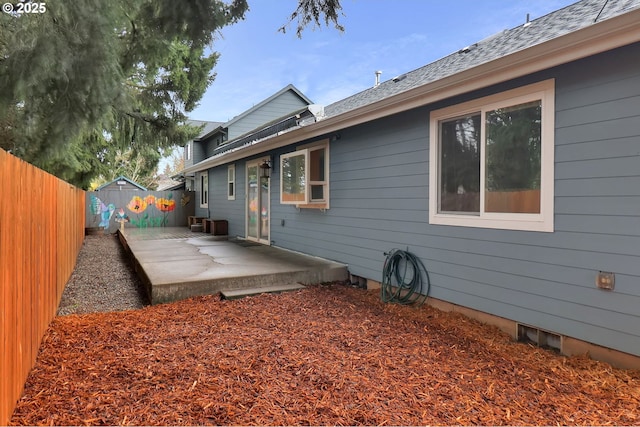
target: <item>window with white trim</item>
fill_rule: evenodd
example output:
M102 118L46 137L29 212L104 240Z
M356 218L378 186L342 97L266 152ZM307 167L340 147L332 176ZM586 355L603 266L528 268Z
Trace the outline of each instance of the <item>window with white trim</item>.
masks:
M191 144L190 142L186 144L184 150L185 148L185 160L190 160L191 158Z
M228 191L228 195L227 193L228 200L235 200L235 164L231 164L233 165L228 165L228 185L227 187Z
M200 190L201 188L200 197L200 208L204 208L208 207L208 172L203 172L200 176Z
M435 224L549 232L553 232L554 164L554 79L534 84L434 111L430 118L430 160L429 223Z
M329 209L329 143L326 139L323 143L299 147L296 151L282 155L280 159L280 200L282 204L292 204L302 208L310 208Z

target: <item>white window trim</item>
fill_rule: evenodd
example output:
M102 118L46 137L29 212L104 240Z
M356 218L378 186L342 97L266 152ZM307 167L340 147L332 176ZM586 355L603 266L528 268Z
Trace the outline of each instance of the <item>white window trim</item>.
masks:
M236 198L236 173L235 164L230 164L232 165L228 165L227 178L228 178L227 189L227 199L230 200L235 200ZM230 191L231 185L232 183L233 187L233 192Z
M297 147L295 151L280 156L280 175L281 179L280 186L280 204L294 205L299 208L304 208L321 209L325 210L330 208L330 144L328 138L322 141L307 144ZM299 155L304 151L305 161L305 202L301 203L296 201L288 202L282 200L282 194L283 184L282 180L283 174L283 165L282 160L293 156ZM325 149L325 179L324 183L325 189L324 193L326 197L322 200L315 200L311 199L311 186L320 184L323 182L313 181L309 180L310 169L309 166L309 153L319 149Z
M284 188L284 160L293 157L304 156L305 166L304 204L309 203L309 181L308 154L308 150L299 150L284 154L280 156L280 203L288 205L297 205L301 204L300 201L287 201L283 200Z
M200 207L203 208L208 208L208 171L206 171L201 173L199 181L200 185Z
M184 160L190 160L191 158L191 144L189 141L185 146L185 153L186 159Z
M437 110L432 111L430 117L429 216L429 224L545 232L554 232L554 164L555 104L555 83L554 78L544 81ZM542 104L541 155L540 214L506 213L492 213L484 212L484 179L481 178L480 200L481 206L479 215L475 214L438 213L439 185L439 122L471 113L483 112L482 121L484 121L484 112L496 108L525 103L534 100L541 100ZM482 178L485 174L484 141L482 143L480 164ZM482 140L484 140L484 123L483 134Z

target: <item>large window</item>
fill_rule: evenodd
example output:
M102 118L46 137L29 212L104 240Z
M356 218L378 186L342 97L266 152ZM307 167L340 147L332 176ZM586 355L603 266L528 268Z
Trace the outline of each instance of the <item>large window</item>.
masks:
M548 80L543 82L431 112L430 153L430 223L451 225L542 231L553 231L554 105L554 81Z
M281 204L293 204L302 208L320 208L327 209L329 205L329 145L327 141L319 144L301 147L297 151L285 154L280 157L281 195Z

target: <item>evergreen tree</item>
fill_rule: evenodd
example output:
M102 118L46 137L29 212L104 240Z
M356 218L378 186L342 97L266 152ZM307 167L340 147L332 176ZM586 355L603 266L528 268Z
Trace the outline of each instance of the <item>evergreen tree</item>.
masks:
M107 171L116 161L116 154L131 151L131 159L144 158L145 169L153 174L164 151L195 136L199 130L186 125L186 114L194 109L214 77L212 71L218 58L218 53L210 53L215 36L223 27L241 20L248 9L247 0L208 0L186 1L164 0L75 0L46 2L46 12L37 14L0 14L0 147L82 188L88 188L91 180ZM298 7L290 19L298 19L297 34L309 23L332 22L340 29L337 19L339 0L298 0Z
M17 15L0 14L0 138L0 146L20 157L73 183L86 188L90 180L101 173L118 152L131 148L135 159L140 154L153 172L164 150L195 135L196 129L185 125L186 114L194 108L213 78L211 72L219 55L204 53L219 29L242 18L247 8L246 0L236 0L229 4L216 0L202 0L195 2L176 2L172 0L134 0L124 1L79 0L72 2L50 2L45 13Z

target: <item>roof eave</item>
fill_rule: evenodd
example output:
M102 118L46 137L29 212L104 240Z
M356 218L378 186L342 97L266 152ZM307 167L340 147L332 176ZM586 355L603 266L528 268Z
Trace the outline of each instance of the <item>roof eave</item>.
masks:
M437 101L530 74L640 41L640 8L624 14L589 26L573 32L455 74L347 112L328 118L281 135L275 136L255 145L229 153L207 159L186 169L185 172L197 172L311 138L318 137L350 127L433 103Z

